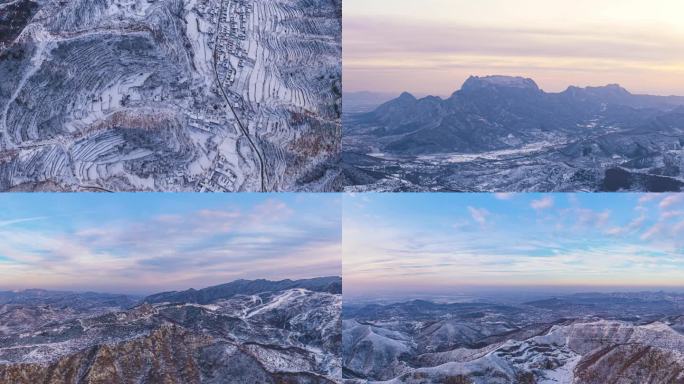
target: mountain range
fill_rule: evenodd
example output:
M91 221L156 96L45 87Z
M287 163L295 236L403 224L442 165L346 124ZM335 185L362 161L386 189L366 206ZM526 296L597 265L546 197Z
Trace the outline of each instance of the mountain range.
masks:
M219 299L226 299L234 297L236 295L252 295L268 291L282 291L294 289L304 289L315 292L323 292L333 294L342 294L342 288L341 279L337 277L322 277L313 279L272 281L262 279L258 280L239 280L225 284L210 287L198 290L192 289L179 292L166 292L150 295L142 300L147 303L177 302L206 304Z
M389 304L345 304L343 316L343 371L346 384L374 383L517 384L574 384L635 383L668 384L684 382L684 295L661 292L597 293L569 295L513 304L482 301L447 303L419 300Z
M281 383L323 384L340 382L341 372L341 293L341 277L328 277L293 281L243 280L204 289L151 295L143 298L120 295L44 291L0 292L0 382L21 384L54 383Z
M369 112L345 114L343 166L351 190L393 190L524 191L631 190L646 191L679 191L684 184L682 147L684 143L684 97L636 95L615 84L599 87L570 87L559 93L543 92L531 78L501 76L472 77L448 98L430 96L419 99L406 92Z

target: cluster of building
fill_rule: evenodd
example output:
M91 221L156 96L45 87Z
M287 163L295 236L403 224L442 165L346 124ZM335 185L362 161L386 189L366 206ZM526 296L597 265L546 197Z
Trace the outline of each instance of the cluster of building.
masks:
M247 52L243 45L247 38L249 16L253 10L253 5L246 0L229 1L226 5L225 2L219 4L218 9L208 9L208 13L217 20L216 25L216 33L219 35L213 37L210 47L215 51L216 67L220 78L225 81L224 85L230 86L235 82L238 69L244 67L247 56Z
M215 28L207 32L209 39L209 47L213 52L213 59L220 84L212 91L222 93L218 87L222 87L225 95L230 101L234 109L243 110L243 100L241 96L230 89L235 83L239 69L244 67L248 57L245 43L248 39L248 29L250 17L253 11L251 0L202 0L196 4L195 9L199 15L211 21ZM230 161L220 153L214 160L210 167L210 171L198 180L197 191L229 191L237 189L238 177L229 167ZM221 129L227 106L224 102L219 104L206 106L196 113L189 116L188 121L190 126L210 133L215 133Z

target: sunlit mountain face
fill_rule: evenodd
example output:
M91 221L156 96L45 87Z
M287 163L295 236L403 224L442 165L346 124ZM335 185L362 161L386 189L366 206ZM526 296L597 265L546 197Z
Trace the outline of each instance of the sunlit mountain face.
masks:
M159 293L145 297L91 293L82 293L36 290L0 293L0 382L12 383L61 382L120 382L157 383L162 382L217 383L252 382L267 383L336 383L341 374L341 335L340 331L341 277L324 277L304 280L242 280L198 290Z

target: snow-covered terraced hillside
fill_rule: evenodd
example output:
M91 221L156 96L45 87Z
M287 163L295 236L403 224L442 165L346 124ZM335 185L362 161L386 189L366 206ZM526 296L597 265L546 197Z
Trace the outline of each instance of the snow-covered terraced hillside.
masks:
M14 4L15 21L0 49L0 190L217 191L328 190L336 188L335 163L339 154L341 90L341 1L335 0L112 0L36 1L26 0Z

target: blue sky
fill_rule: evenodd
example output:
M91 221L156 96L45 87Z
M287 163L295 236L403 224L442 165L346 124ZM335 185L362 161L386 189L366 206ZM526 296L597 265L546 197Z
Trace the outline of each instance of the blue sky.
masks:
M340 274L341 199L338 195L306 194L78 194L0 194L0 289L17 289L36 288L138 293L146 293L173 289L200 288L241 278L302 278Z
M356 194L343 197L343 248L345 293L351 296L393 291L446 291L460 287L525 286L589 287L609 289L631 287L684 287L684 195L626 194Z

